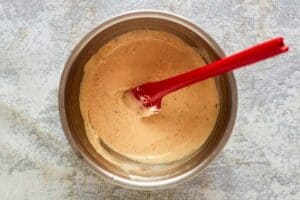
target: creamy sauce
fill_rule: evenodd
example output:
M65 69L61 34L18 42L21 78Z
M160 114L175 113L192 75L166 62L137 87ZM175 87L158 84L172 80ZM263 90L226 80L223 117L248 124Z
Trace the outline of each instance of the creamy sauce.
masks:
M195 49L191 47L176 36L166 32L147 30L139 30L124 34L107 43L89 60L84 69L84 74L80 90L80 106L85 125L86 133L90 142L101 155L107 158L108 154L103 152L103 146L100 141L114 151L130 159L143 163L159 164L176 161L190 155L201 147L208 138L215 125L219 111L219 97L214 79L209 79L177 91L163 98L161 111L157 114L146 117L143 117L124 101L124 92L128 89L150 81L156 81L185 72L205 64L204 60Z

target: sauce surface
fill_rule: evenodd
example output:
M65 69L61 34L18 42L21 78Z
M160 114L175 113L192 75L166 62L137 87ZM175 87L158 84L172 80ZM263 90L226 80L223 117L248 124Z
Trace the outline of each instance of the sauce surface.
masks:
M143 118L124 102L124 91L146 82L156 81L194 69L206 63L196 50L174 35L169 33L151 30L138 30L121 35L104 45L86 64L80 90L80 107L84 122L87 136L90 142L98 152L103 155L103 143L116 152L133 160L144 163L158 164L176 161L190 155L201 147L209 136L215 125L219 111L219 97L214 79L209 79L177 91L164 97L160 113Z

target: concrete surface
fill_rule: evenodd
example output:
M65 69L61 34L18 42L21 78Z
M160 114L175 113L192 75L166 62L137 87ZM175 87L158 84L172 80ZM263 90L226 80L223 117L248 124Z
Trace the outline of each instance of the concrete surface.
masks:
M299 20L300 0L218 0L212 1L196 0L158 1L132 0L128 1L116 0L93 0L89 1L75 0L0 0L0 199L131 199L231 199L300 199L300 70L299 66L300 60L300 24ZM137 9L156 9L169 11L187 17L204 29L223 47L226 53L231 53L255 43L276 36L284 36L291 48L289 53L247 69L240 70L236 74L239 91L239 109L237 121L232 138L218 159L199 176L186 183L167 190L148 192L127 190L107 183L93 173L72 151L66 140L60 125L57 102L58 84L63 67L71 51L83 36L98 24L119 13Z

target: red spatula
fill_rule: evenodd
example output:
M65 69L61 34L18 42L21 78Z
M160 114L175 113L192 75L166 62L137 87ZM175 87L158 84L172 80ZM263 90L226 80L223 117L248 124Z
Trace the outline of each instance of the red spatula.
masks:
M288 51L288 47L284 44L282 36L259 44L234 54L226 57L214 62L204 66L188 72L156 82L149 82L136 87L131 89L130 91L137 100L141 102L144 107L148 108L152 107L158 110L161 108L161 102L163 97L168 94L182 88L206 79L231 71L235 69L249 65L254 63L277 55Z

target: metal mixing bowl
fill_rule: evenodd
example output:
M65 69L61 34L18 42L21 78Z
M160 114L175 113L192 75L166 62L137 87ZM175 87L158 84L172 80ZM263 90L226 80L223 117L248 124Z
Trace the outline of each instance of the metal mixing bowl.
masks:
M215 78L217 84L220 97L220 113L214 129L208 140L197 154L172 168L145 176L130 176L117 166L114 165L98 154L89 142L85 133L84 125L80 111L79 102L79 94L84 65L97 50L107 42L119 35L137 29L152 29L166 31L174 34L181 38L191 46L197 49L207 63L219 59L224 56L224 53L214 40L206 33L197 26L183 18L169 13L154 11L140 11L123 14L111 19L100 25L84 37L71 54L65 66L61 79L59 91L59 107L62 125L67 138L74 151L84 159L99 175L115 184L130 188L145 190L160 189L180 183L190 178L195 176L205 168L220 152L228 140L231 134L235 120L237 109L237 91L236 84L233 73L227 73L219 77Z

